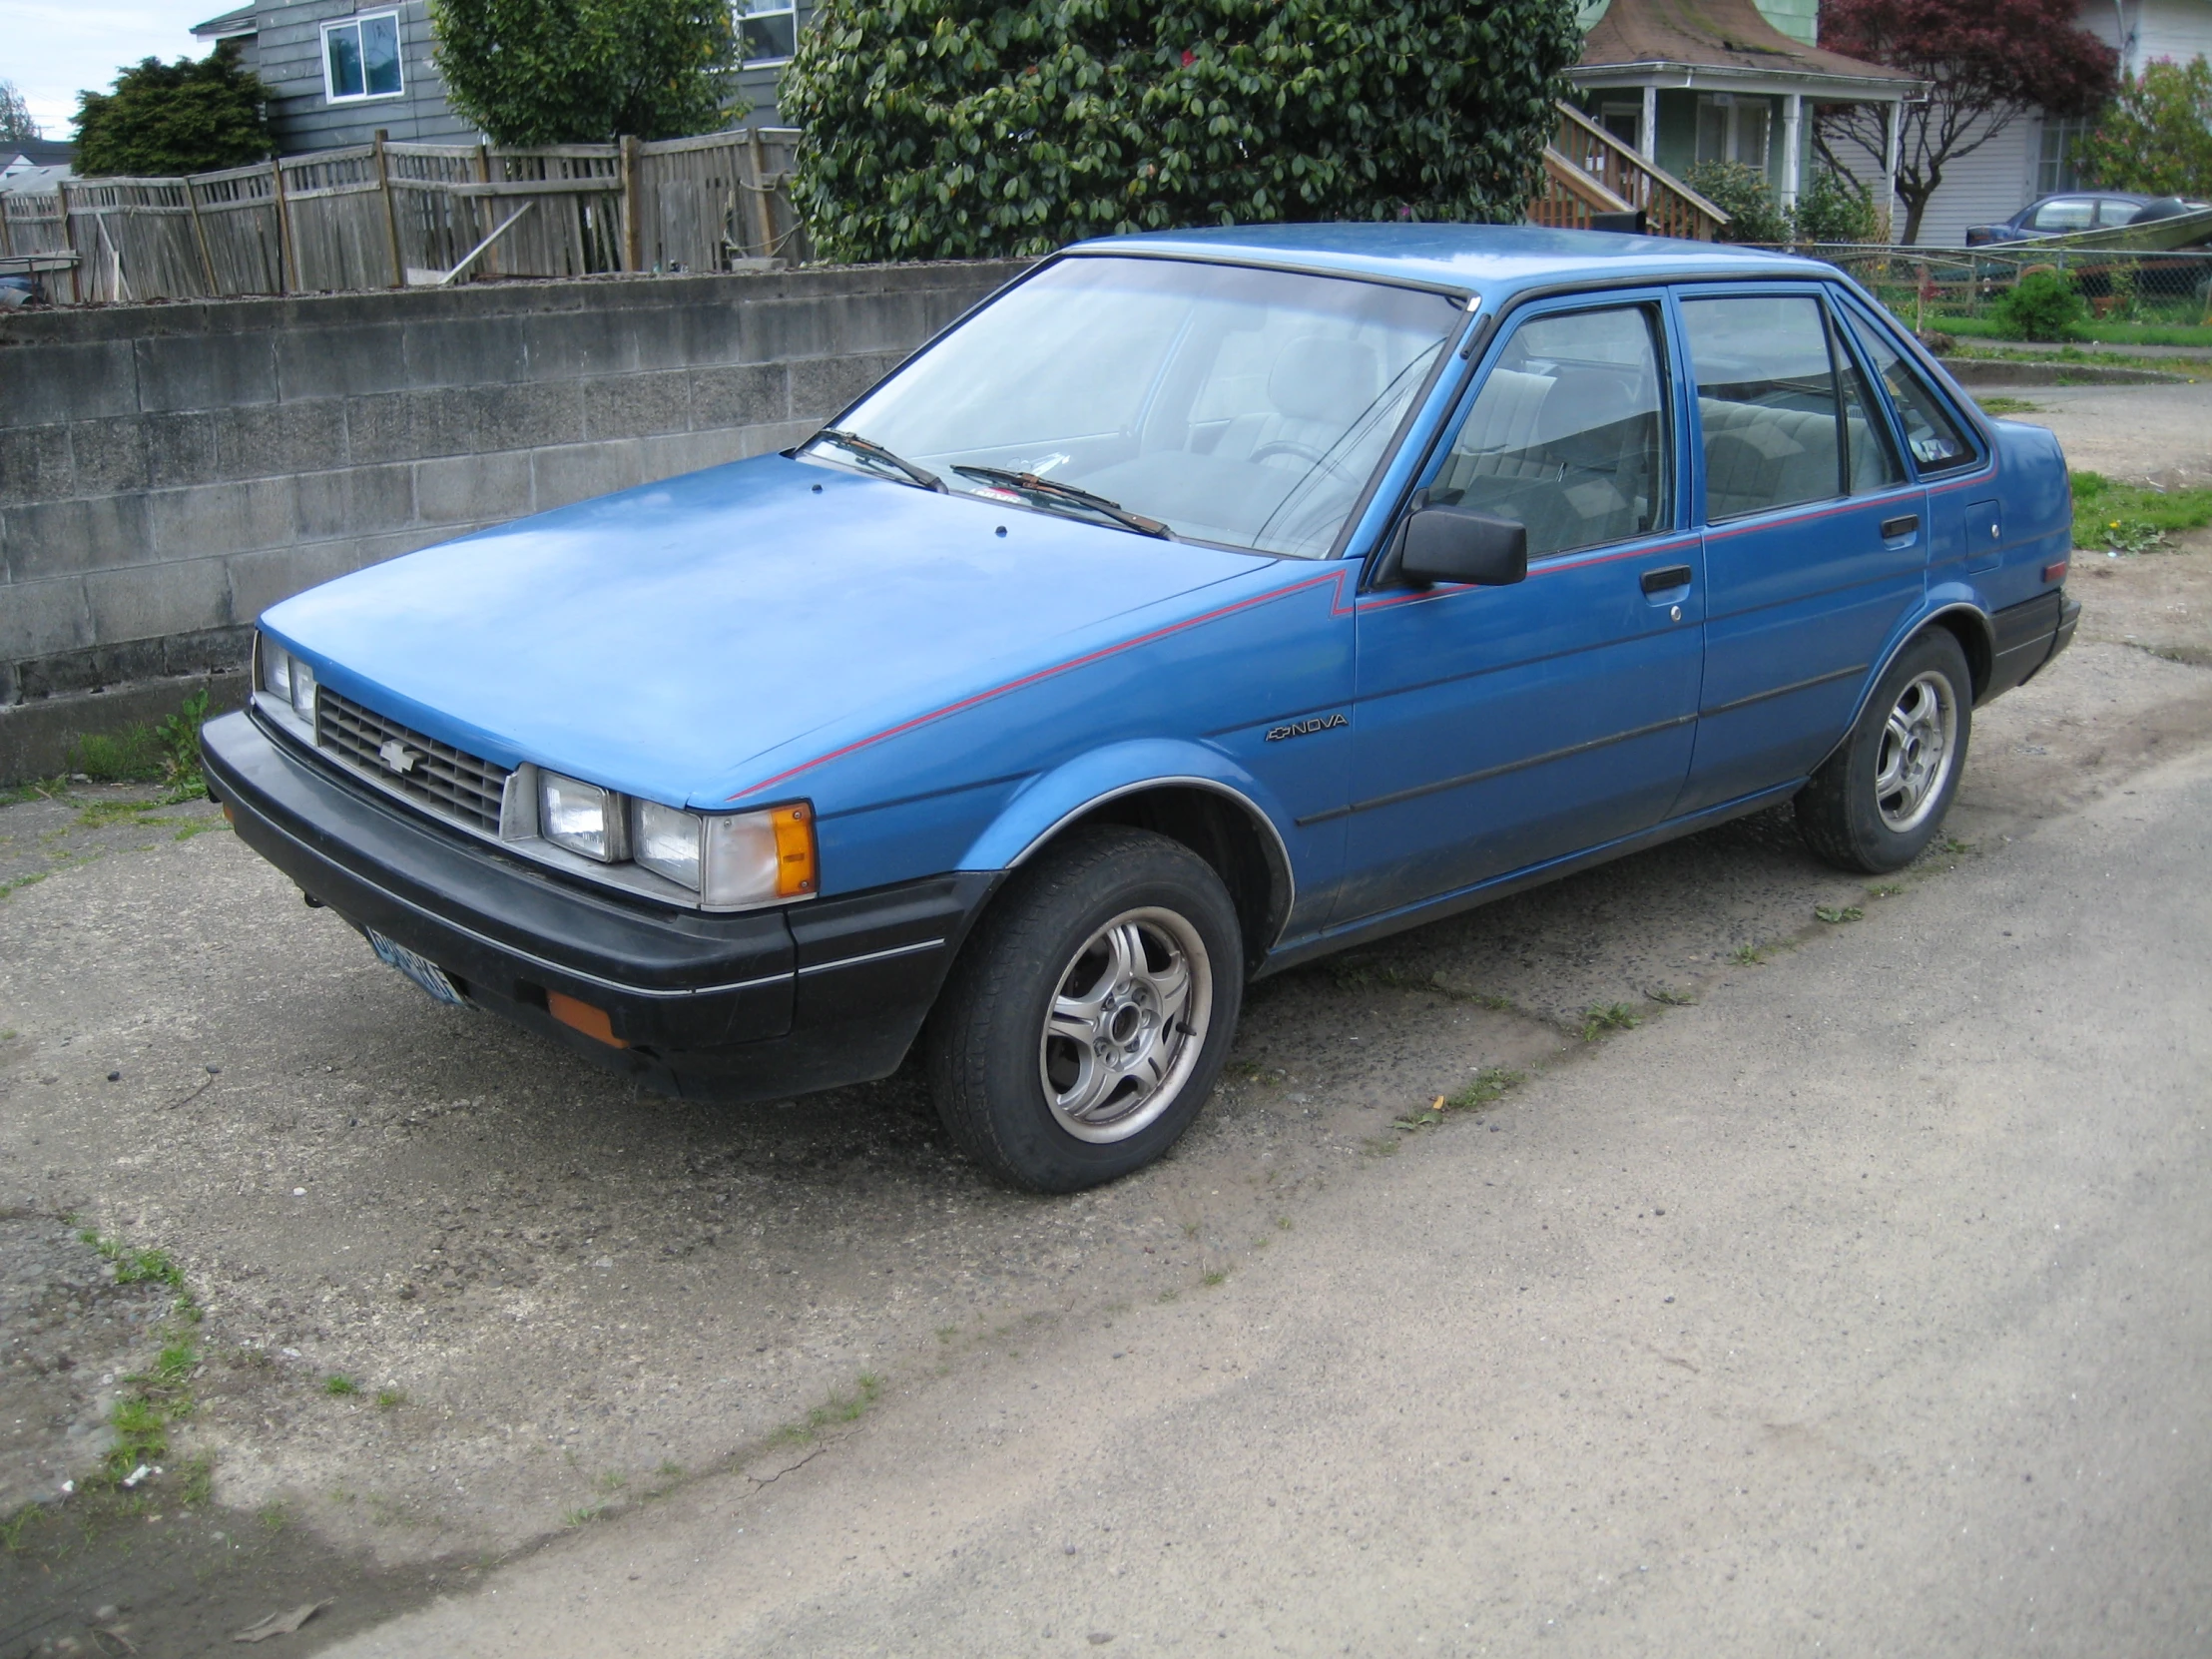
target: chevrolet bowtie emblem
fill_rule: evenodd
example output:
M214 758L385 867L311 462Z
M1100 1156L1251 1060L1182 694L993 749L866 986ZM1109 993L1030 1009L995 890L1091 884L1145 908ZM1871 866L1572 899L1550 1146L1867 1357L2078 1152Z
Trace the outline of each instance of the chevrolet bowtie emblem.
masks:
M406 775L423 757L421 753L410 749L396 738L383 743L378 750L378 757L386 769L397 775Z

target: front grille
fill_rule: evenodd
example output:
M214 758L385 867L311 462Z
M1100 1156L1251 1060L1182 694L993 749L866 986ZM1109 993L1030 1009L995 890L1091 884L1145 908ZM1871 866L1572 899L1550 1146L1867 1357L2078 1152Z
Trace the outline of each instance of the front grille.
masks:
M499 834L504 789L509 775L505 769L411 730L322 687L317 688L315 735L318 746L380 785L403 794L433 814L490 834ZM406 761L405 770L395 770L390 760ZM385 750L397 744L387 761Z

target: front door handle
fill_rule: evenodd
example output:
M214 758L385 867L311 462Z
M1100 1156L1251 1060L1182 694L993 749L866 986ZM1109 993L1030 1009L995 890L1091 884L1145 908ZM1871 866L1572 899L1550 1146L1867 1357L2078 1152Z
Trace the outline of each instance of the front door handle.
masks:
M1901 538L1915 533L1921 524L1918 515L1908 514L1886 520L1880 525L1880 534L1886 540Z
M1689 586L1694 575L1689 565L1673 565L1645 571L1641 577L1642 592L1647 596Z

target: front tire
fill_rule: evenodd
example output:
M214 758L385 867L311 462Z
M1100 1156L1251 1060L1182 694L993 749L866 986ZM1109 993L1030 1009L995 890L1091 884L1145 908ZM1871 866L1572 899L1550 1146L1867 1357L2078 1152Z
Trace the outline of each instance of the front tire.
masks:
M1827 861L1855 872L1886 873L1920 857L1939 830L1963 773L1970 733L1972 690L1964 653L1948 631L1933 629L1912 641L1887 670L1845 744L1816 772L1795 803L1798 826L1811 850Z
M1032 1191L1066 1194L1111 1181L1159 1158L1188 1128L1220 1075L1241 1005L1243 948L1236 908L1213 868L1183 844L1148 831L1111 826L1081 832L1036 866L1019 871L977 926L932 1017L926 1052L933 1095L947 1131L963 1152L1001 1179Z

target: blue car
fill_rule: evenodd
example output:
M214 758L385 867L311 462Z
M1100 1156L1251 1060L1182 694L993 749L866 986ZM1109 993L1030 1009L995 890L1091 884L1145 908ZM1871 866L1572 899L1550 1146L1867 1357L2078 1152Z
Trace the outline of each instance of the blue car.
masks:
M2068 478L2047 430L1987 419L1856 285L1817 262L1648 238L1465 226L1326 225L1146 235L1073 246L972 310L803 445L519 521L350 575L276 605L261 619L251 707L205 728L206 772L242 836L436 998L497 1013L672 1092L765 1100L888 1075L916 1047L953 1140L1000 1178L1038 1191L1080 1190L1155 1160L1188 1128L1222 1069L1248 981L1793 798L1810 846L1846 869L1894 870L1929 845L1960 781L1974 708L2029 678L2070 642Z

